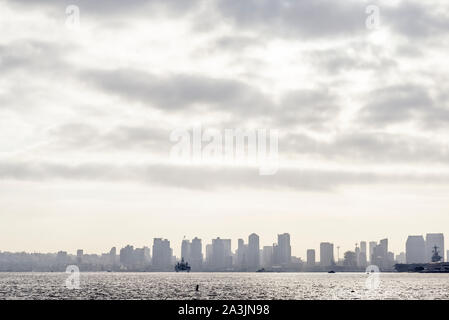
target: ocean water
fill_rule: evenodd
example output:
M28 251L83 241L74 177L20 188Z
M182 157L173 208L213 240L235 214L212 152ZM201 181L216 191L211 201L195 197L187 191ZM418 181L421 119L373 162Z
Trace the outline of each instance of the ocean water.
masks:
M66 280L70 274L62 273L0 273L0 299L182 299L187 300L198 299L336 299L449 299L449 274L383 273L369 275L362 273L338 273L334 274L320 273L80 273L79 289L70 289L66 287ZM199 291L194 290L199 284Z

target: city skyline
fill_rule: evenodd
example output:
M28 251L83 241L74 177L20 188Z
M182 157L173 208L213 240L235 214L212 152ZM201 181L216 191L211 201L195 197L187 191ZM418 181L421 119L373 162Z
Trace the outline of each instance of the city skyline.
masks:
M129 242L143 248L154 237L171 238L178 253L183 236L211 239L221 235L234 240L254 232L259 236L261 248L275 241L273 231L290 233L292 255L304 257L308 248L318 248L322 241L333 242L343 252L354 247L354 239L389 239L389 248L400 253L409 234L420 234L424 231L449 233L449 144L448 63L447 0L344 1L193 0L104 1L0 0L0 206L0 249L54 252L62 248L74 252L81 246L87 252L102 252L112 245L124 248ZM257 145L258 156L268 146L276 161L276 170L268 174L248 155ZM235 139L235 148L246 156L227 158L235 150L226 145L226 132L258 132L257 139ZM189 155L173 152L180 143L188 147Z
M191 239L184 237L181 243L179 253L173 249L174 242L164 238L153 238L153 243L140 249L136 246L128 244L120 249L120 258L124 252L126 266L126 252L130 250L132 255L133 250L143 250L141 254L161 261L162 266L156 264L155 269L170 266L174 263L174 259L178 261L184 258L194 266L198 266L210 259L217 260L216 255L219 249L224 257L232 257L232 262L221 261L217 263L223 266L241 266L244 262L245 268L255 271L262 266L267 253L271 254L270 261L279 265L292 263L292 258L299 258L302 263L309 267L311 258L320 265L329 266L345 259L345 253L355 251L358 266L372 264L381 266L385 261L380 261L375 257L403 263L422 263L432 261L433 249L436 245L443 260L446 261L444 233L428 233L424 235L409 235L404 243L404 249L396 252L391 249L388 238L377 241L370 241L362 240L355 243L355 247L346 249L336 245L332 242L320 242L318 248L309 248L304 255L295 256L292 252L292 248L289 233L277 234L277 241L268 246L260 242L260 238L257 234L251 233L246 240L241 238L237 239L237 245L232 246L232 239L217 238L211 239L210 243L205 243L201 238L195 237ZM88 252L83 249L78 248L75 252L77 256L85 254L97 255L97 253ZM117 251L116 247L112 247L111 253ZM42 254L48 254L48 252L34 252ZM67 252L59 249L58 253ZM0 252L9 252L1 249ZM19 251L30 253L26 251Z

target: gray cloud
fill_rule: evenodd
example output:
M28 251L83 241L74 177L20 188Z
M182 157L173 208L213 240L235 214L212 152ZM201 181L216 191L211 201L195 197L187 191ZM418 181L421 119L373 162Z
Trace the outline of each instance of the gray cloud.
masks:
M323 36L327 37L345 35L357 33L365 30L365 5L359 1L347 1L343 2L335 1L311 0L296 1L290 0L277 1L265 0L249 0L245 1L235 0L217 0L217 8L225 20L233 24L238 28L244 28L250 30L257 30L268 35L286 36L319 37Z
M397 134L391 134L379 132L345 132L328 141L318 140L306 135L292 134L286 137L282 147L284 152L296 153L297 156L306 155L318 157L332 161L336 160L351 163L357 162L362 163L376 163L388 164L401 163L405 164L418 163L435 163L446 164L449 160L449 145L436 142L430 139L416 137Z
M136 101L169 112L185 110L214 111L226 112L234 116L234 121L239 122L247 117L262 119L267 119L271 125L283 125L320 126L338 116L339 108L336 101L337 97L326 89L302 90L292 90L285 95L279 104L274 103L269 96L245 83L240 81L228 79L216 79L208 77L193 75L177 75L157 76L139 71L122 69L111 71L94 71L85 73L83 79L89 81L109 94L117 95L124 98L128 101Z
M449 13L443 10L439 10L438 6L416 1L401 1L397 6L381 8L382 20L393 27L396 32L410 38L424 38L429 36L446 35L449 28Z
M29 8L47 8L61 13L63 18L65 14L65 8L70 5L76 5L79 7L82 14L101 16L102 15L115 15L118 17L125 12L128 13L132 12L137 13L146 13L147 17L154 14L154 10L165 9L165 13L182 14L200 4L202 0L135 0L131 1L111 0L98 0L94 1L88 0L64 0L60 1L56 0L15 0L9 2L14 5L23 5Z
M31 39L21 39L7 44L0 44L0 72L4 73L16 71L21 72L35 72L39 74L44 71L47 72L57 73L67 66L64 60L64 53L73 48L58 44Z
M138 150L150 153L161 153L168 156L170 148L173 144L169 140L170 130L147 126L135 126L127 125L117 126L100 130L93 125L81 123L69 123L56 127L49 131L49 137L53 142L51 147L72 152L82 151L83 152L106 152Z
M109 94L113 94L148 105L167 111L173 111L205 105L215 108L220 111L237 111L243 114L262 112L271 106L270 99L254 88L240 81L228 79L217 79L210 77L191 75L173 75L159 76L135 70L120 69L122 70L85 72L81 77L99 87Z
M409 122L415 122L423 126L430 127L430 124L435 124L444 125L445 121L449 118L449 111L443 101L435 101L430 92L430 88L422 86L410 84L386 87L372 91L366 99L370 102L359 112L359 119L368 125L377 126L383 126L391 124Z
M315 127L320 127L332 120L335 120L339 113L340 109L337 102L338 97L330 92L328 89L322 88L323 89L307 90L296 90L288 93L282 98L281 106L277 109L277 113L271 115L275 122L282 125L297 125Z
M448 174L384 174L372 172L360 172L321 170L303 170L283 169L273 176L258 176L257 169L241 168L214 168L191 166L176 166L156 164L152 165L114 165L103 163L86 163L78 165L70 165L59 163L0 162L0 180L9 179L27 181L67 180L74 181L128 181L170 187L204 190L212 190L224 188L246 188L314 191L318 190L325 191L330 191L345 185L365 185L386 183L391 184L449 184Z

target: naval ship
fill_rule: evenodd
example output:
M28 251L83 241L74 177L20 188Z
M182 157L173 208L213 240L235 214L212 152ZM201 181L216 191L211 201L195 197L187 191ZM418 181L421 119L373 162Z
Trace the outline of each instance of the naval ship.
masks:
M182 258L181 262L178 262L175 266L175 271L178 272L190 272L191 268L191 266L187 263L189 262L184 262L184 258Z
M437 246L434 246L432 259L432 263L424 263L402 264L397 264L394 266L397 272L406 272L429 273L449 273L449 262L441 262L442 258L439 254Z

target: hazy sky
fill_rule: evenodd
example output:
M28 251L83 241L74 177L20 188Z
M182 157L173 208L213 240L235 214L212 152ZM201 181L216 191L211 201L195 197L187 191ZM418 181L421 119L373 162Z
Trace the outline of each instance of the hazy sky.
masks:
M203 244L218 236L235 240L255 232L260 235L262 246L274 243L278 233L290 232L294 255L305 257L306 248L319 248L320 241L329 241L341 247L340 254L361 240L372 241L388 237L394 252L404 251L406 235L444 232L449 238L449 3L445 0L408 1L234 0L176 0L100 1L0 0L0 251L67 251L105 252L113 246L151 246L153 237L169 238L177 255L183 236L203 238ZM260 128L279 131L280 170L274 176L260 176L255 168L237 164L170 162L170 131L197 126L219 129ZM66 6L77 5L80 11L80 29L66 27ZM366 28L367 5L376 5L381 10L378 29Z

